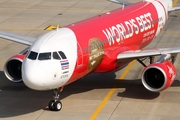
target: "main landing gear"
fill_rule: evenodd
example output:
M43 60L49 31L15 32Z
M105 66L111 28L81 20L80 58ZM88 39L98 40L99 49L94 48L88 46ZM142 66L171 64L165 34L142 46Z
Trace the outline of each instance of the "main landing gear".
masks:
M58 89L54 89L53 92L53 96L54 100L51 100L48 105L49 109L49 110L54 111L60 111L62 108L62 104L59 100L60 92L61 92L63 88L60 89L59 87Z

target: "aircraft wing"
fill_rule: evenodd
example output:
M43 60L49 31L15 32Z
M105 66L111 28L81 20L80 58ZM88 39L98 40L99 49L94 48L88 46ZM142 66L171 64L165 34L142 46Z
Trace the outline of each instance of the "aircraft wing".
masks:
M32 45L33 43L37 38L29 37L25 36L12 33L3 31L0 31L0 38L2 38L12 41L27 45Z
M110 0L108 1L112 2L123 5L127 6L133 3L128 2L124 2L119 0Z
M127 6L133 3L128 2L126 2L119 0L107 0L111 2L112 2L123 5ZM176 11L180 10L180 7L172 7L171 9L170 7L168 11Z
M172 56L176 56L178 52L179 54L180 52L180 47L175 47L171 48L164 48L156 49L140 50L135 50L127 51L120 53L119 53L117 57L118 61L124 61L129 60L138 59L146 57L150 57L157 56L164 54L171 54Z
M176 11L180 10L180 7L173 7L168 10L169 11Z

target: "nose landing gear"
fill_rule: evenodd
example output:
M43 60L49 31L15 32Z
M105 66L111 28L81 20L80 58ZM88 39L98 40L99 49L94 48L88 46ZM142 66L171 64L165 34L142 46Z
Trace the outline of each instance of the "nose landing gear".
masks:
M54 89L53 92L53 96L54 100L51 100L48 105L49 109L49 110L54 111L60 111L62 108L62 104L59 100L60 92L61 92L63 88L59 89L61 88L56 88L58 89Z

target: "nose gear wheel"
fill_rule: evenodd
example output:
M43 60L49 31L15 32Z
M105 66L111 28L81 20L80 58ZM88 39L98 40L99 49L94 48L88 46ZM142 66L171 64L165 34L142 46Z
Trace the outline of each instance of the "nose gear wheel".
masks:
M62 108L62 104L59 100L60 92L62 91L59 87L58 89L54 89L53 92L53 96L54 100L51 100L48 105L49 109L49 110L54 111L60 111Z
M60 101L56 101L56 102L53 100L50 101L48 107L49 105L49 110L54 111L60 111L62 108L62 103Z

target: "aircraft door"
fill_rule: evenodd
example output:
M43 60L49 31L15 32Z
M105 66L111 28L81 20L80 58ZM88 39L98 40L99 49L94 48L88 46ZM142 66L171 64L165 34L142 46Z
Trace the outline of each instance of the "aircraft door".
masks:
M77 41L77 67L80 68L83 66L83 52L81 47L79 43Z
M76 67L78 68L82 68L83 64L83 53L82 48L78 42L75 38L71 38L70 40L69 38L69 42L73 45L72 46L74 49L76 53L73 54L77 54L76 63Z

